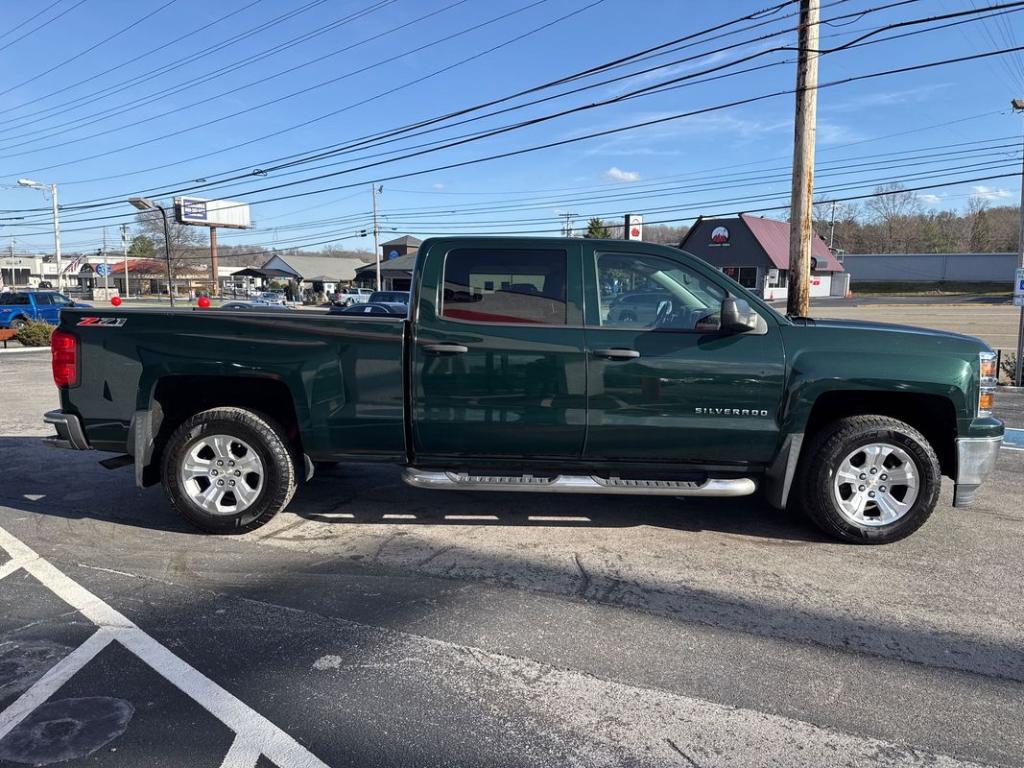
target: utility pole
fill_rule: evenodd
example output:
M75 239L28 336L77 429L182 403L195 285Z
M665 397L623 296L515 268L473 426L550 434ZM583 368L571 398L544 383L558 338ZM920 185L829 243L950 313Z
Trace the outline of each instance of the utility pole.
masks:
M832 201L831 208L829 238L828 247L831 252L833 249L835 227L836 201Z
M798 59L795 101L795 117L790 226L789 284L786 313L791 316L807 316L809 312L809 291L812 236L812 212L816 126L816 110L818 75L818 52L820 0L801 0L798 42Z
M130 286L128 258L128 224L120 224L122 249L124 266L124 299L130 299Z
M1014 378L1014 383L1017 387L1022 385L1022 366L1024 366L1024 305L1020 310L1020 316L1018 326L1018 334ZM1024 156L1022 156L1020 219L1018 246L1018 268L1024 268ZM1014 111L1019 113L1024 111L1024 99L1015 99L1010 103Z
M567 212L559 214L559 216L564 217L565 221L562 232L564 237L573 237L573 228L572 221L577 215L576 213Z
M55 247L55 259L57 271L58 291L63 292L63 277L59 214L58 192L56 183L50 185L23 178L16 181L19 186L41 190L45 192L48 187L51 197Z
M212 274L212 295L217 297L219 284L219 259L218 252L217 227L209 227L210 241L211 266Z
M377 194L382 193L383 186L378 187L374 182L371 186L373 217L373 230L374 246L376 269L376 291L382 291L381 268L381 262L379 242L379 231L377 211Z

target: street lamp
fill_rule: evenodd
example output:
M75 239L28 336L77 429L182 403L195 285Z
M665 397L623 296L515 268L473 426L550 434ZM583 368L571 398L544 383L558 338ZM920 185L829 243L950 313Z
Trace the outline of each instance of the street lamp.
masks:
M63 291L63 276L59 218L58 199L58 193L56 184L46 184L23 178L16 181L19 186L50 192L52 203L52 212L54 228L55 254L57 273L58 291Z
M159 204L147 198L139 197L131 197L127 201L139 211L159 210L162 216L164 235L164 240L168 286L168 290L171 308L174 307L173 277L171 263L169 227L165 208ZM126 285L128 277L126 273Z

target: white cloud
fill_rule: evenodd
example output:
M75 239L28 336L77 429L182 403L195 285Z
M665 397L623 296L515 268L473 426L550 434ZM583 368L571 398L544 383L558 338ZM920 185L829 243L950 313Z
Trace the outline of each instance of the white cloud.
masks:
M997 200L1010 198L1012 193L1008 190L1003 188L993 188L982 185L977 185L972 188L974 196L986 200Z
M924 193L919 195L920 200L926 203L931 204L937 204L942 200L942 196L940 195L929 193Z
M431 185L433 189L439 191L444 189L445 188L445 184L441 183L435 183Z
M605 179L621 182L635 182L640 180L640 173L633 171L628 171L622 170L617 167L613 166L603 174Z

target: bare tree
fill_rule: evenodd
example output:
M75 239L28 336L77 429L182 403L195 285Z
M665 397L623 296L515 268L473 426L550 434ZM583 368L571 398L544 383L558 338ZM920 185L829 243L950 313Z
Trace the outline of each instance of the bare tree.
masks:
M208 234L203 227L180 224L173 219L173 206L167 206L170 255L173 263L186 263L195 264L200 248L208 243ZM159 211L140 211L136 216L136 224L139 234L146 236L153 244L158 257L165 256L163 219Z

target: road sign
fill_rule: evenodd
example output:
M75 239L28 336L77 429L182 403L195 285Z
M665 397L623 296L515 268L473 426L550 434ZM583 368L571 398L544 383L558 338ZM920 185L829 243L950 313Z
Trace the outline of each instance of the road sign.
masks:
M1013 301L1014 305L1024 307L1024 268L1017 268L1015 273Z
M95 267L95 272L99 275L105 277L111 274L112 269L110 265L103 263L105 264L100 264Z

